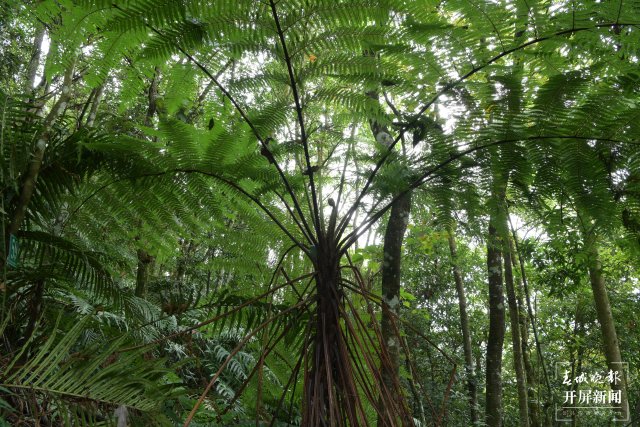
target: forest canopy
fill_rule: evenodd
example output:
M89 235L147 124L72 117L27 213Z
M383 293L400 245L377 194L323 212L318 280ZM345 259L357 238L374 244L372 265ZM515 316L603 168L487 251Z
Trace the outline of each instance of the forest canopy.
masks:
M520 0L3 0L0 10L0 169L2 233L0 295L0 426L463 426L640 425L640 70L640 4L634 1Z

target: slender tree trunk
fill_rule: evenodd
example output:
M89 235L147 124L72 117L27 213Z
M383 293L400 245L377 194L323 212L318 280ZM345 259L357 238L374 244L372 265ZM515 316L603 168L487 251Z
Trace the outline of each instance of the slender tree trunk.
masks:
M30 93L34 91L35 81L36 76L38 68L40 64L41 48L45 33L45 29L44 25L39 25L34 37L33 48L32 52L26 71L26 76L24 89L26 93Z
M418 412L420 417L420 421L422 425L426 425L426 415L422 399L421 392L420 394L414 378L416 374L413 369L409 360L408 357L405 361L405 366L411 377L409 380L409 385L414 399L418 408ZM406 346L406 340L405 343Z
M527 386L528 390L527 395L529 399L529 407L530 425L533 427L541 427L539 410L539 406L536 402L536 393L537 379L531 362L528 348L527 331L528 330L526 317L522 316L521 319L523 321L521 330L523 365L525 369ZM525 309L521 303L520 308L523 312Z
M147 289L149 272L149 268L154 259L145 249L139 248L137 251L137 267L135 295L139 297L145 297ZM159 74L159 70L156 66L154 76L149 87L148 96L148 107L145 118L145 126L153 126L153 118L157 111L158 84ZM100 87L96 89L95 96L87 122L87 127L92 127L97 111L98 106L103 93L105 82ZM138 222L138 227L142 227L142 218ZM137 241L141 236L136 236ZM180 260L178 265L180 266Z
M477 405L477 389L472 349L472 344L467 311L467 302L463 282L458 263L457 248L455 238L452 231L448 229L448 238L453 274L459 303L460 317L460 321L463 338L463 346L465 362L465 369L467 377L467 386L469 395L470 417L473 426L478 422Z
M49 134L55 121L60 117L66 108L71 92L72 80L75 60L68 67L65 73L60 96L44 120L42 129L38 137L29 167L24 176L18 201L11 221L5 234L5 259L7 255L7 247L9 236L17 234L26 216L29 204L33 195L49 138ZM3 259L3 263L7 260Z
M521 345L523 364L526 376L527 392L529 410L530 424L533 427L540 427L539 406L536 402L536 393L537 379L530 359L528 338L529 334L529 320L525 310L527 310L522 297L524 293L522 282L520 279L516 279L517 291L517 300L519 312ZM514 269L518 268L515 258L515 252L512 246L512 265Z
M147 289L149 273L150 266L154 260L154 257L150 256L147 252L142 249L138 249L137 254L138 261L137 268L136 283L135 292L135 296L143 298L145 297Z
M392 207L384 238L383 253L382 282L382 309L381 332L391 363L383 363L381 367L382 381L387 390L395 390L399 375L400 357L400 338L397 333L398 327L396 320L399 315L400 302L399 300L401 280L401 266L402 244L406 230L410 213L411 201L411 193L408 193L396 201ZM383 418L378 418L378 426L387 426Z
M538 335L534 310L531 301L524 261L520 251L518 241L518 237L512 226L510 225L513 246L512 253L512 259L515 269L516 257L520 272L521 282L519 282L520 290L526 302L526 306L520 301L520 305L526 308L527 315L524 323L526 332L530 324L532 330L538 358L547 390L547 401L543 403L541 399L543 394L538 393L538 406L532 400L531 405L534 409L529 411L532 416L532 425L541 425L543 420L546 425L550 425L550 414L552 391L546 368L546 364ZM533 392L537 378L534 372L529 359L529 354L526 348L528 332L523 333L523 359L527 373L527 382L529 385L529 397L534 396ZM523 308L522 313L526 310ZM541 407L542 413L539 412Z
M400 300L402 244L407 227L411 209L411 191L397 200L391 208L383 242L382 289L382 310L381 329L382 341L386 348L389 358L389 363L381 363L381 380L387 391L396 390L399 376L400 360L400 339L398 335L399 325L395 324L399 314ZM382 145L389 146L391 138L388 128L375 120L370 120L369 124L375 140ZM378 419L378 427L388 426L386 414L382 414ZM370 91L365 94L379 102L379 93L375 91ZM365 56L374 56L373 52L365 52ZM402 400L399 395L396 403L400 405Z
M496 228L497 218L492 213L489 223L489 228L487 248L487 258L489 293L489 334L487 346L486 371L486 399L485 412L486 422L489 427L502 427L502 389L501 378L503 345L505 332L505 312L503 290L502 257L500 238Z
M629 417L629 412L626 385L626 380L624 376L621 354L610 303L605 284L605 279L602 270L602 266L597 247L597 240L595 235L592 233L586 237L586 249L589 257L588 259L589 265L588 269L598 320L600 324L603 340L605 356L610 370L616 371L620 372L620 382L616 384L611 384L612 389L621 392L620 419L625 420Z
M508 301L511 331L513 354L514 368L516 375L520 421L520 427L529 427L528 400L522 353L520 333L520 317L515 292L512 265L511 253L508 233L504 238L505 244L503 245L504 253L504 275ZM504 229L509 230L505 224Z
M104 82L96 89L95 93L89 114L87 118L86 125L87 128L92 128L94 124L97 113L98 108L104 93L106 82Z
M580 338L584 337L584 312L579 296L576 306L575 322L574 324L573 337L576 338L575 357L573 356L574 352L572 351L571 363L572 369L571 378L575 378L576 374L582 372L582 364L584 352L584 346ZM577 427L579 424L578 412L574 409L572 412L572 427ZM577 393L578 388L578 384L574 382L572 385L572 389Z

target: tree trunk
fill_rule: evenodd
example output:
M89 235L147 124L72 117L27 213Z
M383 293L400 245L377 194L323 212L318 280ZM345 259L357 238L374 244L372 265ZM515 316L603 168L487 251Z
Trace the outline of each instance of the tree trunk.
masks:
M34 37L33 48L32 52L31 57L27 66L25 84L24 88L25 92L30 94L34 91L35 81L36 76L38 68L40 64L41 48L44 37L45 31L44 25L39 25Z
M154 71L154 75L151 81L148 93L148 107L145 119L145 126L151 127L153 124L153 117L157 112L157 108L158 88L160 76L160 71L159 67L155 67Z
M150 256L147 252L142 249L138 249L137 252L138 263L137 266L136 285L135 290L135 296L143 298L145 297L147 289L149 273L149 268L155 257Z
M572 349L571 354L571 368L572 366L571 378L575 378L575 376L582 372L582 366L584 351L584 345L582 339L584 336L584 312L579 295L576 306L576 310L573 334L573 336L576 340L575 348ZM576 427L579 426L579 415L578 411L572 409L572 427ZM577 394L578 390L578 384L573 381L572 388Z
M49 113L44 120L41 132L39 134L29 167L24 176L18 201L11 221L5 234L5 256L2 262L6 262L8 244L10 235L16 235L26 217L29 204L33 195L49 138L49 134L54 123L62 114L66 108L67 103L70 97L73 73L75 62L73 60L65 72L64 78L61 90L61 94Z
M502 427L502 390L501 377L503 345L505 332L505 318L502 269L502 256L500 240L496 227L497 220L494 213L490 217L487 247L487 258L489 293L489 334L487 346L486 369L486 399L485 412L486 422L489 427Z
M616 371L620 372L621 381L616 384L611 384L612 389L621 393L621 402L619 419L623 420L627 420L629 416L629 412L627 396L626 383L615 325L605 284L605 279L602 270L602 266L597 247L597 240L595 235L592 233L586 237L586 248L589 258L588 257L589 266L588 267L590 279L598 320L600 324L603 340L605 356L610 370Z
M407 193L396 201L392 206L384 237L383 252L382 281L382 308L381 331L383 341L386 345L390 363L382 363L381 370L381 377L383 385L390 391L395 390L399 375L400 357L400 339L396 322L399 315L400 302L401 268L402 244L406 230L410 213L411 203L411 193ZM378 426L384 426L388 425L381 416L378 420Z
M522 355L523 364L526 376L527 392L530 422L531 427L540 427L539 406L536 402L536 393L537 379L532 365L530 360L528 336L529 334L529 319L526 313L527 309L524 303L522 296L524 293L522 282L519 278L516 282L518 291L517 296L517 300L520 317L520 331ZM515 258L515 253L512 247L512 264L514 269L518 268Z
M527 383L529 386L529 396L531 400L530 407L530 414L532 418L532 425L542 425L543 418L545 425L550 425L550 414L552 391L548 376L543 352L538 336L536 322L530 296L525 267L524 260L520 251L517 234L510 224L513 248L511 252L514 269L519 267L521 280L518 283L520 293L524 298L526 305L521 301L519 301L523 313L526 308L527 316L521 316L524 318L522 339L523 359L527 374ZM528 325L532 326L531 327L543 377L547 390L547 401L542 403L542 393L537 393L538 397L537 404L532 400L537 380L529 359L529 354L527 349Z
M452 231L448 229L448 239L450 251L453 274L459 303L460 317L460 321L463 338L463 346L465 362L465 369L467 377L467 385L469 396L470 416L473 426L478 422L477 405L477 389L474 363L473 358L471 337L467 312L467 305L465 292L463 282L458 263L457 250L455 238Z
M360 425L364 420L364 414L357 398L351 398L357 394L346 341L345 342L340 319L341 301L339 287L340 277L339 262L333 249L320 243L315 261L317 297L315 317L315 330L313 335L312 350L307 362L309 369L305 373L302 418L302 425L310 427Z
M402 246L411 210L411 191L396 200L391 208L383 242L382 289L382 310L381 329L382 343L386 348L389 358L388 363L381 363L381 375L382 385L390 392L397 389L400 364L400 347L399 326L395 323L399 315L400 301L401 271ZM377 142L388 147L393 139L390 135L388 127L374 120L369 121L372 134ZM387 414L380 414L377 424L379 427L388 426ZM379 93L375 91L369 91L365 95L379 102ZM396 404L401 405L401 396L391 393L392 397L397 397ZM373 52L367 51L364 56L374 56Z
M503 245L504 253L504 275L509 309L513 354L514 368L516 375L520 421L520 427L529 427L528 400L525 375L523 364L522 350L521 346L519 312L515 292L512 267L511 253L508 233L504 238L505 244ZM505 223L504 229L508 229Z
M87 128L92 128L94 124L97 113L97 111L103 95L106 83L107 82L103 82L95 91L95 95L92 102L89 114L87 118L86 125Z

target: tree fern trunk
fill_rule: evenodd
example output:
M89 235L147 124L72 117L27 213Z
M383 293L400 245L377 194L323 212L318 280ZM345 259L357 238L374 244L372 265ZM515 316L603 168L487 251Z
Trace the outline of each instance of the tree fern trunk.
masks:
M310 357L307 361L309 368L305 373L302 419L302 425L311 427L361 425L363 413L358 407L359 401L355 384L349 356L340 320L341 302L339 287L340 277L339 263L335 253L323 245L319 245L316 263L316 290L317 294L315 328Z
M474 425L478 422L477 405L477 390L472 348L471 337L467 312L467 304L464 286L458 263L457 250L455 238L453 232L449 229L448 238L453 274L459 303L460 317L460 321L463 337L463 344L465 363L465 369L467 377L467 386L469 395L470 415L471 421Z

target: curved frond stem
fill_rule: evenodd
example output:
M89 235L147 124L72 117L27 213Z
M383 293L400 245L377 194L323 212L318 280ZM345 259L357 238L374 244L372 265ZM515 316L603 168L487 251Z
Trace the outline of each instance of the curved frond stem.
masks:
M514 138L495 141L482 145L476 145L449 157L449 158L424 172L403 191L393 197L390 202L375 213L364 220L364 222L341 240L339 246L342 254L346 253L349 247L390 209L395 202L409 192L419 187L434 178L436 172L453 162L471 153L495 146L518 142L526 142L542 140L563 139L574 139L626 144L640 145L640 141L623 141L609 138L577 136L549 135L533 136L525 138Z
M196 403L185 420L183 427L188 427L192 421L197 411L204 401L209 392L226 367L236 354L245 346L248 341L260 331L272 323L279 318L290 312L307 305L312 298L307 298L307 299L298 303L275 315L261 323L260 325L246 335L239 343L229 354L212 378Z
M433 104L443 95L477 73L498 61L504 57L528 47L554 38L573 34L579 32L602 28L607 28L617 25L624 25L635 26L639 23L613 23L609 22L586 27L580 27L563 30L544 36L535 38L526 42L506 50L488 60L488 61L472 69L444 87L436 92L432 98L424 104L410 122L402 126L399 130L398 135L389 146L386 152L377 162L373 170L368 177L363 188L353 204L341 221L338 230L338 239L342 236L351 218L357 209L357 207L362 199L367 193L377 174L392 152L394 148L408 130L418 122L418 121ZM406 192L401 193L403 196Z
M225 408L220 412L218 414L218 420L222 422L221 417L229 411L237 400L241 396L245 389L249 384L254 375L262 368L267 357L275 348L290 330L295 326L293 322L289 322L277 336L273 335L264 347L259 356L259 360L237 390L235 391L234 396L227 404ZM303 350L300 354L304 354Z
M309 146L308 137L306 131L301 102L292 62L291 58L289 54L284 34L276 8L275 2L271 0L269 2L278 35L283 51L296 108L297 119L300 129L300 134L303 145L307 170L309 173L309 181L311 189L311 193L314 213L312 213L317 235L319 236L321 232L320 225L320 218L318 202L313 174L311 167L311 161L309 151Z
M441 349L427 337L423 333L418 330L412 325L405 320L401 318L394 313L391 314L398 320L409 327L413 331L417 334L428 343L438 350L448 361L455 365L456 363L454 359ZM355 275L359 278L360 274L359 269L353 265L350 258L347 253L347 258L351 264L344 267L353 269ZM375 299L371 298L366 298L367 303L372 302L381 308L382 302L379 297ZM362 280L357 280L360 282Z
M317 243L315 238L313 234L302 224L298 220L295 214L282 195L279 192L275 191L274 192L284 205L289 214L309 243L313 244Z
M309 322L306 329L303 344L295 366L292 371L289 377L281 395L277 405L274 411L274 414L269 425L269 427L273 426L277 418L277 414L281 407L284 402L287 392L293 381L294 387L292 394L292 400L295 393L295 386L297 385L299 372L306 354L306 351L308 347L310 342L311 330L311 322Z
M292 241L306 253L307 253L308 249L292 235L292 234L275 216L258 198L252 195L236 183L230 180L213 173L202 171L195 169L176 169L171 172L194 173L199 173L208 176L210 176L232 187L244 195L257 205ZM155 175L154 173L149 176Z
M236 110L241 116L244 121L250 128L252 132L258 140L262 149L271 154L266 141L260 134L256 127L237 100L232 95L206 67L192 55L187 52L183 47L176 43L174 43L177 49L202 71L230 101ZM308 227L300 206L293 190L283 170L277 161L273 158L273 163L287 191L291 197L295 207L299 214L303 222ZM155 33L164 38L166 38L164 34L159 30L145 22L145 25ZM124 10L115 4L112 6L120 11Z
M402 416L402 410L396 406L397 402L392 396L400 391L400 385L396 378L393 385L393 391L389 389L380 376L379 370L370 353L368 352L366 343L362 341L356 328L351 321L349 314L344 308L340 307L347 331L349 332L349 336L355 344L354 348L361 350L369 371L376 374L374 379L375 384L380 390L380 402L377 403L375 399L370 402L378 414L389 418L390 425L394 425L393 419L391 418L394 414ZM391 366L391 362L385 346L380 344L382 342L382 337L377 328L373 328L376 333L377 342L366 332L367 328L349 298L345 298L351 311L351 315L356 319L362 334L367 337L371 344L376 356L380 359L382 366L386 365ZM347 341L347 336L343 330L345 342ZM387 407L387 410L382 410L379 406Z
M269 282L268 287L270 288L274 282L275 279L282 266L283 263L286 257L290 251L297 247L298 246L294 244L284 251L284 252L280 257L274 269L274 272Z
M61 229L64 230L69 222L71 218L73 218L80 210L83 206L99 193L108 187L115 184L131 178L122 178L120 179L112 180L103 185L99 187L94 191L82 200L78 206L72 211L69 214L64 220L61 225Z
M345 153L345 157L341 174L337 199L334 203L337 205L333 208L337 210L340 205L344 189L344 185L346 181L346 173L349 156L349 152L348 151ZM335 230L329 230L332 232Z
M149 177L161 176L174 173L196 173L211 177L220 181L230 186L248 198L262 210L292 241L306 253L309 250L299 241L293 235L275 215L271 210L266 207L258 198L252 195L236 183L217 174L196 169L179 168L166 171L156 172L152 172L123 178L111 181L100 187L87 197L80 204L68 217L64 224L65 226L68 221L84 204L98 193L111 185L127 180Z
M252 299L241 304L226 312L175 333L163 337L150 342L118 350L117 353L122 353L158 344L158 343L186 334L222 319L247 307L255 303L282 288L292 285L309 277L313 277L316 273L308 273L276 286L273 288Z

